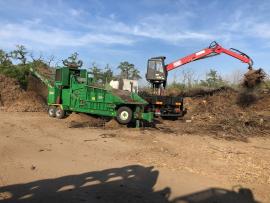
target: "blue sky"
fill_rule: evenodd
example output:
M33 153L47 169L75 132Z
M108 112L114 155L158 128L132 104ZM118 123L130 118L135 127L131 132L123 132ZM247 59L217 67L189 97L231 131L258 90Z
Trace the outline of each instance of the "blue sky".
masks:
M227 48L236 48L250 55L254 61L254 67L261 67L270 73L270 1L266 0L157 0L138 0L134 1L120 0L83 0L79 1L63 0L50 0L36 1L32 0L16 1L12 0L6 1L0 0L0 48L7 50L13 49L16 44L23 44L37 55L42 52L45 57L55 55L59 60L65 58L75 51L79 53L86 66L90 66L93 61L102 66L108 63L113 67L117 66L120 61L126 60L136 65L144 76L147 58L163 55L167 57L167 63L191 53L198 51L206 47L214 40ZM181 70L192 71L198 78L202 78L210 68L216 69L227 79L236 72L245 72L247 66L235 59L224 55L191 63L169 73L171 78L181 79Z

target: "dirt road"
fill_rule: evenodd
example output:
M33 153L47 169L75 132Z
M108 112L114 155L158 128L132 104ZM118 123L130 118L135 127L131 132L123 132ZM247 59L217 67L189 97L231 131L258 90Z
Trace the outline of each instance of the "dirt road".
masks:
M257 201L270 203L270 139L264 138L253 138L246 142L218 140L205 135L191 135L179 134L174 131L150 129L141 130L126 128L114 129L68 128L66 121L49 118L46 113L20 113L0 112L0 202L201 202L253 202ZM237 192L241 186L241 193Z

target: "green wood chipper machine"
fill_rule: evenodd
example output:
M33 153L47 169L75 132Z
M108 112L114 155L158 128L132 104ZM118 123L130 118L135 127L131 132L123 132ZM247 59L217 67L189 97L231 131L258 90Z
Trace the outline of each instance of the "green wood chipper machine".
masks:
M96 84L91 74L84 69L80 69L75 66L64 66L66 67L57 68L55 73L54 82L52 82L44 77L35 69L31 67L31 72L43 82L48 88L48 95L47 99L48 103L48 113L50 117L63 118L68 114L72 112L78 112L107 117L115 117L120 124L128 124L134 121L146 121L151 122L153 119L153 112L144 112L145 107L148 103L136 93L121 90L117 90L99 85Z

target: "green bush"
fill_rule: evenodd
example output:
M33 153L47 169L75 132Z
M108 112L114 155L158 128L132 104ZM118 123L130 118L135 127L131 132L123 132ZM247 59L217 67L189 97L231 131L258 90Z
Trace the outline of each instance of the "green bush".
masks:
M9 77L16 79L20 84L23 87L21 88L26 88L27 86L27 77L28 79L30 65L28 64L24 65L16 65L4 66L0 65L0 74L2 74Z
M32 62L27 61L28 52L25 47L21 45L17 45L15 50L14 50L10 52L5 52L4 50L0 49L0 74L16 79L18 81L22 88L26 88L27 86L28 78L31 66L35 66L39 65L39 63L43 61L39 60L34 60L34 58Z
M222 79L222 77L218 75L216 70L212 69L210 69L210 71L206 74L206 78L205 80L201 80L199 84L199 86L205 87L218 88L222 86L224 86L228 85L228 83Z

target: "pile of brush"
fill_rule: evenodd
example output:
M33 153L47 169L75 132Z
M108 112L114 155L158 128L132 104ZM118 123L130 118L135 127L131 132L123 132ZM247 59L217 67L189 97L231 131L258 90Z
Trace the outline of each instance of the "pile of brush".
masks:
M189 108L187 118L191 120L184 129L193 133L198 133L209 134L228 139L245 140L249 137L270 135L270 95L259 92L251 92L243 91L239 92L227 90L203 97L187 98L185 104Z

